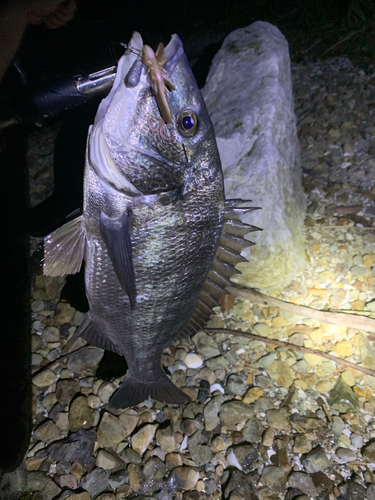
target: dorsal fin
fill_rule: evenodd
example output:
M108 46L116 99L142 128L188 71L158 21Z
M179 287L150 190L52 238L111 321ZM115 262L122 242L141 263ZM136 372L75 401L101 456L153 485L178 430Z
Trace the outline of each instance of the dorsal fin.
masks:
M225 208L223 230L218 248L205 282L204 281L198 303L183 333L190 336L203 328L213 311L212 308L218 306L220 297L228 293L225 289L226 286L233 286L230 277L241 272L234 268L239 263L248 260L240 255L242 251L255 243L243 238L249 233L261 229L241 221L241 216L258 208L249 207L241 208L236 205L248 202L248 200L227 200L225 203Z

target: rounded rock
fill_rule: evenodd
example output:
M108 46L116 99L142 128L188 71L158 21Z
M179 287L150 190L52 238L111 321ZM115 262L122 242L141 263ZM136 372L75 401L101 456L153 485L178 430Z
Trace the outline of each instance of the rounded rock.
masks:
M99 451L96 458L96 465L101 468L105 470L110 470L116 467L117 463L116 459L109 453L104 450L99 450Z
M183 466L179 467L175 467L172 471L168 481L170 486L174 491L183 490L192 490L198 482L200 476L197 469L189 466Z
M95 421L95 410L89 407L86 397L83 396L79 396L71 403L69 411L69 423L71 431L74 432L81 428L86 429L90 428L94 425Z
M47 369L33 376L33 384L37 386L38 387L45 387L49 386L55 382L56 382L57 378L55 374L52 370L48 369Z

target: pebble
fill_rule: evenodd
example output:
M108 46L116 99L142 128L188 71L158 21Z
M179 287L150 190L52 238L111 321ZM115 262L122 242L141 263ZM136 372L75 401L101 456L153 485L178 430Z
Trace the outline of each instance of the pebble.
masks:
M109 453L104 450L99 450L99 451L96 458L96 465L101 468L105 470L109 470L114 468L115 466L116 468L117 463L116 459Z
M148 447L155 435L157 429L157 425L148 424L143 427L135 434L133 436L131 440L133 450L140 454L142 456Z
M56 310L53 319L54 326L57 326L62 325L66 323L72 323L73 321L76 310L69 304L65 302L59 302L58 301Z
M176 491L183 490L192 490L198 482L199 477L199 473L197 469L192 467L184 466L179 467L175 467L172 471L170 476L168 482L172 490Z
M38 387L46 387L52 385L57 379L56 375L52 370L48 369L44 369L44 370L37 374L33 376L33 384Z
M206 359L220 355L220 352L216 341L213 337L202 331L195 334L192 338L192 340L196 346L199 353L201 353Z
M79 373L85 370L94 368L98 365L104 354L104 350L94 347L93 347L86 350L74 353L69 357L67 364L68 369L72 372Z
M58 402L68 406L75 394L79 392L79 384L77 380L71 379L64 379L58 381L56 385L56 398Z
M185 358L184 361L188 368L196 369L197 368L201 367L203 364L204 359L203 356L195 353L188 353Z
M100 447L107 448L113 448L126 438L127 433L123 426L118 418L111 414L106 411L103 415L97 430L97 440Z
M253 416L253 409L247 405L239 401L230 401L222 404L220 411L220 418L222 425L225 425L228 429L235 430L237 425L242 422L244 423L247 419ZM219 398L222 396L218 396Z
M95 410L89 407L88 403L87 398L83 396L79 396L71 403L69 411L69 421L70 429L75 432L79 429L87 429L93 426L95 421Z
M331 461L328 458L325 451L321 446L317 446L310 451L302 460L303 465L308 473L313 473L322 471L327 469L331 467L332 465Z
M95 497L101 493L107 488L108 484L108 478L107 474L105 470L101 468L96 468L91 472L84 476L81 480L81 484L82 488L86 490L92 497Z
M302 492L309 497L314 497L318 496L314 483L311 477L307 474L300 472L293 472L288 479L290 486Z

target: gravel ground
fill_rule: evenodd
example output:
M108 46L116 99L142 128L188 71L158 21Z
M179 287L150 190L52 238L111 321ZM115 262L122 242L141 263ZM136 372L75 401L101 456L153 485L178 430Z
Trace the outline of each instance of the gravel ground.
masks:
M183 406L166 405L150 401L122 412L108 409L108 401L123 379L102 380L95 377L95 370L103 351L93 347L83 348L73 355L59 361L60 352L84 316L58 298L65 280L36 276L33 293L32 351L34 402L34 431L26 462L29 492L23 498L51 500L55 498L117 500L125 498L156 498L161 500L236 499L335 499L348 500L375 499L375 460L374 377L322 357L232 335L199 333L191 339L180 340L165 350L163 363L175 383L191 396L192 402ZM374 76L356 68L344 57L323 62L293 66L292 71L308 212L305 223L307 266L286 289L271 291L273 297L317 309L375 313L375 126L373 113L375 106ZM210 320L209 327L241 330L315 349L375 370L375 356L371 334L354 328L325 323L246 300L237 298L234 306L229 302ZM34 134L30 141L31 200L34 205L48 195L52 187L52 150L57 126Z

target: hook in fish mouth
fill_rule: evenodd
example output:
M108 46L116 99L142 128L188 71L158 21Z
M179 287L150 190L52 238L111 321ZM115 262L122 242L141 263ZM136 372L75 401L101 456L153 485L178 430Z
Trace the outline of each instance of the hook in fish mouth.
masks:
M167 141L175 141L176 137L177 136L171 136L169 137L164 134L163 129L164 123L165 123L163 118L160 119L158 124L155 128L151 123L151 121L150 117L148 117L147 122L148 125L151 131L158 132L161 138Z

